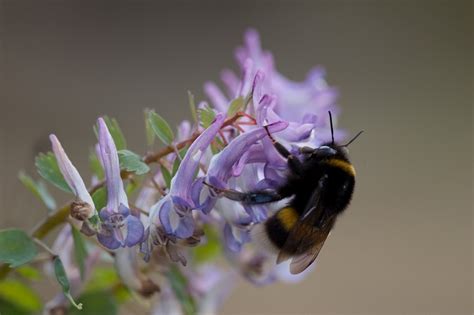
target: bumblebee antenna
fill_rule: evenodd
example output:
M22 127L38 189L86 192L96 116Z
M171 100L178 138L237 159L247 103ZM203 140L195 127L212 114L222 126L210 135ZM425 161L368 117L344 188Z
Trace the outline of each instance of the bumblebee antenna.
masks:
M333 124L331 111L328 111L330 121L331 133L332 140L332 144L333 146L335 142L334 139L334 135Z
M342 147L347 147L361 135L364 131L363 129L362 131L358 132L349 142L341 146Z

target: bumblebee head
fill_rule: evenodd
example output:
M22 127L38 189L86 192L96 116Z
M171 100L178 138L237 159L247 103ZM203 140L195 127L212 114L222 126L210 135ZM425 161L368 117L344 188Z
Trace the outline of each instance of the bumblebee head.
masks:
M334 142L334 132L332 119L332 115L330 111L328 111L330 120L331 133L332 141L325 143L319 147L314 149L312 148L304 147L300 149L303 154L309 155L310 158L321 159L335 158L339 158L344 160L348 160L348 146L360 136L364 132L362 131L358 132L352 139L345 144L341 145Z

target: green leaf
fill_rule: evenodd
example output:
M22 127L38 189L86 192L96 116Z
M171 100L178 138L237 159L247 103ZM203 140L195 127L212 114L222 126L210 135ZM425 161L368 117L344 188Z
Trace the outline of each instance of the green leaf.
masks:
M201 124L203 128L207 128L211 125L215 118L216 114L214 110L207 105L197 110L200 118Z
M236 98L230 103L227 113L228 118L229 117L233 117L235 114L243 109L245 105L245 101L243 97L241 96L240 96Z
M92 198L96 209L99 211L105 207L107 202L107 191L105 187L102 187L98 189L92 194Z
M123 169L127 170L127 171L136 173L138 175L142 175L148 173L150 169L148 165L143 162L140 156L133 152L128 150L119 150L118 153L120 164L120 168Z
M167 188L169 188L171 184L171 181L172 177L169 171L165 166L161 165L160 167L163 179L164 179L165 183Z
M22 277L28 280L32 280L34 281L39 280L42 278L42 274L35 268L31 266L27 265L23 265L15 269L16 272Z
M74 245L74 254L75 260L79 268L80 272L81 279L84 280L85 276L85 261L88 255L84 240L81 234L75 227L71 226L72 233Z
M148 115L148 119L151 127L155 134L163 143L170 146L174 138L174 135L172 130L167 122L159 115L155 112L154 111L150 111Z
M25 311L25 310L19 307L10 301L4 298L0 297L0 314L4 314L7 315L11 314L18 315L33 315L34 313L29 311Z
M24 231L17 229L9 229L5 230L0 230L0 261L9 264L13 268L17 267L30 261L35 257L37 253L37 249L33 241Z
M19 281L11 279L7 279L0 282L0 298L4 299L20 309L26 312L36 312L40 311L42 306L41 301L37 294L28 286Z
M93 173L99 180L104 178L104 171L101 164L99 159L96 154L95 150L91 149L89 155L89 164L90 168Z
M54 199L49 192L44 182L42 181L35 182L33 179L22 171L21 171L18 176L23 185L32 192L36 197L42 201L49 210L53 210L56 209L56 203Z
M195 262L199 264L208 262L214 260L217 256L218 258L221 252L222 252L222 248L220 239L218 233L214 229L207 225L204 228L205 235L207 242L198 246L194 247L194 258Z
M188 99L191 112L194 122L198 123L198 116L196 108L194 95L188 89Z
M113 268L101 267L97 267L92 270L92 273L89 280L87 281L86 288L87 291L95 291L104 290L109 288L115 284L119 283L120 279L115 269Z
M169 272L167 274L168 279L171 285L171 287L182 307L185 314L189 315L197 313L196 303L187 288L188 286L187 280L181 272L177 266L172 265Z
M78 310L71 307L68 314L73 315L98 315L96 314L105 315L114 315L118 313L118 307L116 299L109 292L105 291L96 291L92 292L87 292L81 295L79 299L81 300L84 305L83 310Z
M51 183L60 189L66 192L72 193L72 191L64 179L63 175L60 171L56 158L52 152L45 153L41 153L36 157L35 162L36 167L38 172L43 178Z
M148 119L149 115L149 113L153 110L147 109L144 110L145 121L145 125L147 142L148 145L151 146L153 145L155 137L155 134L151 126L150 120Z
M70 284L62 262L59 256L55 256L53 262L54 266L54 270L56 278L61 287L64 294L68 299L73 306L80 310L82 309L82 305L81 303L77 304L72 297L70 293Z
M117 149L117 150L121 150L126 149L127 145L125 138L122 132L116 119L108 117L109 116L104 116L103 118L110 133ZM97 127L95 124L93 128L97 138L98 136L98 132Z

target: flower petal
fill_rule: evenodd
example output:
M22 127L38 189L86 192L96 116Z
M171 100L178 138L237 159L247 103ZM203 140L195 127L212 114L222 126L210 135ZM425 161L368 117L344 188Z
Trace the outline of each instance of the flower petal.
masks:
M202 133L192 144L189 148L176 173L172 180L169 194L175 198L177 197L187 202L190 206L194 207L194 205L191 191L195 173L199 166L200 161L205 151L216 136L225 120L225 116L223 114L219 113L212 124L205 130Z
M119 242L116 238L114 234L114 232L111 228L104 224L103 223L100 233L97 234L97 238L100 243L105 247L112 250L119 248L121 246L121 242Z
M141 221L136 217L132 215L129 215L125 220L127 228L127 235L125 241L126 246L131 247L139 243L143 240L144 232L144 227Z
M55 155L61 172L65 180L77 198L84 202L88 203L95 210L94 204L92 198L87 189L84 182L81 177L77 170L74 166L69 159L57 137L53 133L50 138L52 144L52 148ZM92 217L96 212L92 210L88 217Z
M122 179L121 180L119 161L116 146L103 118L98 118L98 124L99 142L101 157L104 166L107 188L107 211L113 212L117 212L120 204L128 205L128 199L124 190Z
M216 185L213 183L226 183L232 175L232 168L241 158L243 154L247 151L249 147L267 135L264 128L260 127L249 131L238 136L226 147L218 154L213 157L210 164L207 176L209 183ZM287 122L277 122L268 126L268 129L271 133L280 131L287 127ZM226 187L217 187L221 189Z

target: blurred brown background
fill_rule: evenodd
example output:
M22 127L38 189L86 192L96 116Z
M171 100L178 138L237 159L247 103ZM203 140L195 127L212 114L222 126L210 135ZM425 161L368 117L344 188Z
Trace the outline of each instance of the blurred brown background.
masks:
M274 53L279 70L293 79L302 79L311 65L320 64L327 68L329 83L340 88L342 112L340 126L354 132L364 128L367 132L352 146L351 153L358 172L358 183L353 203L326 245L315 272L299 285L275 285L261 289L242 282L223 310L223 314L471 314L473 298L472 172L473 10L471 1L237 1L231 3L202 1L176 1L164 3L137 1L122 2L62 1L4 1L0 3L0 123L1 133L0 228L14 226L29 228L46 213L39 204L17 181L17 170L23 169L34 175L33 160L37 152L48 150L47 134L55 132L82 173L87 174L88 147L95 141L91 128L97 116L105 113L118 119L132 149L138 152L145 151L142 108L152 107L173 123L189 116L186 91L191 90L201 100L204 80L217 80L221 68L234 66L233 49L241 43L244 30L251 25L260 31L264 47Z

